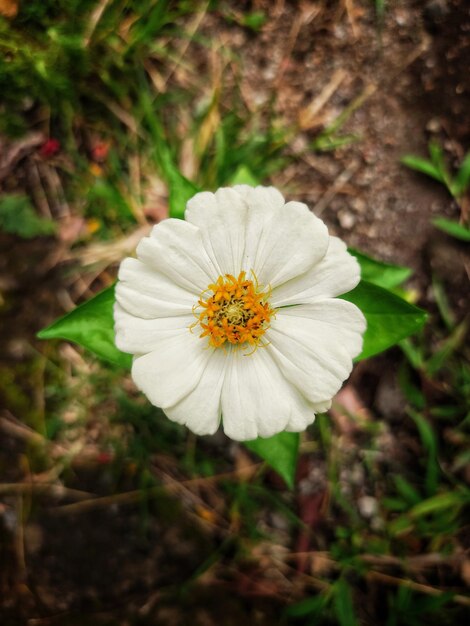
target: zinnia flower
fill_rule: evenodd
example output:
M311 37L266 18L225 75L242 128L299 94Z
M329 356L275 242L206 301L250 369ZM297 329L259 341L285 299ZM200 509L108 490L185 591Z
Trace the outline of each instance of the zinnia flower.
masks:
M196 194L187 204L185 220L167 219L154 227L150 236L143 239L137 247L137 258L127 258L121 264L116 292L115 318L116 344L120 350L134 355L132 378L153 404L162 408L168 417L200 435L214 433L222 420L225 433L237 441L271 436L285 430L299 432L313 422L316 413L328 410L333 396L352 370L352 359L361 352L365 318L357 306L336 297L354 288L360 279L359 266L340 239L330 236L324 223L299 202L287 202L275 188L241 186Z

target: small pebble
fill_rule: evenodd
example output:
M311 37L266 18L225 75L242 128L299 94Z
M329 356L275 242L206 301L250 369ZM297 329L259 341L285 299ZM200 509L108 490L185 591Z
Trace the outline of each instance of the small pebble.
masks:
M366 518L370 518L377 514L378 509L378 505L377 501L374 497L365 495L359 498L357 502L358 508L362 516Z
M338 215L338 219L340 224L342 228L346 230L350 230L355 224L356 222L356 218L353 214L348 211L341 211Z

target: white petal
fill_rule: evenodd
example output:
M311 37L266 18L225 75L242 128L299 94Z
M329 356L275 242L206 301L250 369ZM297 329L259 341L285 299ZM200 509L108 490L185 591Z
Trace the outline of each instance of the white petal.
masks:
M243 197L251 209L263 210L268 218L274 211L280 210L285 204L284 196L276 189L277 188L260 186L254 187L247 185L237 185L232 188Z
M164 408L166 415L174 421L187 426L194 433L200 435L214 434L219 427L221 414L221 392L224 379L227 360L227 353L219 349L212 351L199 382L193 390L172 407Z
M161 272L177 285L193 293L198 295L217 279L219 273L205 250L200 230L193 225L178 219L167 219L156 225L153 229L150 237L143 238L137 248L137 255L140 260L151 268Z
M330 400L322 401L324 402L314 403L313 405L316 413L323 413L330 409L332 404L332 399L328 399Z
M254 354L244 354L243 350L232 350L227 362L227 369L222 391L222 415L224 431L230 438L241 441L250 440L260 437L270 437L288 428L292 430L302 430L314 420L315 414L312 407L283 376L271 356L267 348L259 348Z
M128 258L121 263L118 276L119 280L116 286L116 299L123 309L135 316L147 319L177 315L190 314L196 301L195 295L187 290L177 285L161 272L151 268L138 259Z
M114 308L115 330L115 342L118 349L128 353L141 355L158 349L161 340L173 335L178 332L191 334L190 327L195 321L195 317L191 315L177 316L147 319L138 317L124 309L117 301ZM197 329L194 329L195 337L199 334Z
M284 203L282 195L273 188L241 186L231 188L221 188L214 194L204 192L196 195L187 204L186 219L201 229L205 246L214 263L220 268L220 274L230 273L237 276L241 270L254 270L260 283L274 287L304 272L323 257L328 245L328 235L326 226L308 210L306 205L296 202Z
M271 304L276 307L292 304L310 303L320 299L334 297L346 293L355 287L360 279L360 268L356 259L347 252L346 243L335 237L330 237L328 249L323 259L304 273L274 289L271 298Z
M328 232L325 224L312 213L305 204L294 202L289 202L281 208L272 212L271 217L267 216L266 212L262 206L252 207L247 232L247 239L245 251L245 270L253 269L261 285L269 285L273 288L305 272L314 264L322 259L328 247Z
M154 350L142 356L135 357L132 368L132 377L137 386L143 391L153 405L164 408L173 406L189 394L199 383L212 353L212 349L207 349L207 342L203 341L195 334L190 333L188 329L183 329L169 332L159 340Z
M328 299L311 304L301 305L278 310L270 328L266 333L266 338L270 343L270 350L284 375L312 403L323 403L333 397L352 370L352 359L359 354L362 348L362 334L365 329L365 320L363 314L354 304L338 299Z
M273 187L251 187L247 185L237 185L234 188L244 199L248 206L248 213L245 231L245 244L242 263L242 269L248 272L255 269L257 261L257 252L265 229L269 233L269 225L273 219L275 224L280 218L285 201L281 193Z
M242 268L242 261L245 244L245 230L248 206L241 194L231 188L221 188L215 194L204 192L197 194L188 201L185 216L186 221L195 225L201 230L204 243L213 263L217 266L219 275L230 274L238 276Z
M309 407L308 411L295 413L291 418L285 430L289 432L303 432L309 425L313 423L317 414L326 412L331 406L332 400L325 401L320 403L312 403L310 402L298 392L300 397L302 398L302 402Z

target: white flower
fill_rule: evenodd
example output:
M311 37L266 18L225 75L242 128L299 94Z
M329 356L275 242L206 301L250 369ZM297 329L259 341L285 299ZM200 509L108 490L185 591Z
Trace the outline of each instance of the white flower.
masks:
M117 348L134 355L132 378L153 404L162 408L168 417L200 435L214 433L222 420L225 433L237 441L271 436L282 431L302 431L314 420L315 414L329 408L333 397L352 369L352 359L361 352L365 318L355 305L335 297L353 289L360 279L359 266L340 239L329 236L325 224L311 213L306 205L296 202L287 202L275 188L241 186L222 188L215 193L198 193L187 204L185 220L169 219L160 223L137 246L137 258L126 258L121 265L116 291L115 322Z

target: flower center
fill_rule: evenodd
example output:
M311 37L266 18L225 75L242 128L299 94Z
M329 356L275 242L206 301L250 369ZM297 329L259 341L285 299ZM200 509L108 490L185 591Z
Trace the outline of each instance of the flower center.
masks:
M219 277L216 283L212 284L202 293L194 310L197 320L191 329L199 324L202 330L200 337L209 337L209 344L213 347L220 347L227 343L237 345L248 343L256 348L261 345L261 338L269 326L269 321L275 313L267 301L270 295L270 291L264 292L253 273L253 280L246 279L246 273L242 271L237 278L229 274Z

